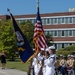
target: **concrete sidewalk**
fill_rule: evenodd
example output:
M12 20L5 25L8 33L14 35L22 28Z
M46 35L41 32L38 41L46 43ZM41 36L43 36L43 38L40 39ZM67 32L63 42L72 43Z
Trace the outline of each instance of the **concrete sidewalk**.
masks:
M14 69L1 69L0 67L0 75L27 75L27 73L26 72Z

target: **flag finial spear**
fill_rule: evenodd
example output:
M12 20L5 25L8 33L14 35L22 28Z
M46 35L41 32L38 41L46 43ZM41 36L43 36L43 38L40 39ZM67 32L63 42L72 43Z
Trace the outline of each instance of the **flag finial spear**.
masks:
M10 9L8 8L7 9L7 10L10 14Z

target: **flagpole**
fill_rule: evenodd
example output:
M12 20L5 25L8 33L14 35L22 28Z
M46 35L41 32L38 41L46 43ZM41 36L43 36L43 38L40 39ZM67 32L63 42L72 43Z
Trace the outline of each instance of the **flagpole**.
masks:
M39 0L36 0L36 8L37 14L38 16L39 8ZM38 46L38 35L37 36L37 49L36 47L37 51L36 50L37 54L39 49ZM38 33L38 32L37 30L37 35ZM37 16L36 17L37 19Z
M36 0L37 4L36 6L37 8L37 12L39 12L39 0Z
M39 6L39 0L37 0L37 9Z

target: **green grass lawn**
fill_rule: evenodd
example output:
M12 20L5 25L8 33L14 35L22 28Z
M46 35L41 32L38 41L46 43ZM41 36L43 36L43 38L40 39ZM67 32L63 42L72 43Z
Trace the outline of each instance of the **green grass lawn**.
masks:
M24 63L20 61L7 61L6 66L6 68L16 69L24 71L27 71L28 70L29 62L25 63ZM1 63L0 65L1 67Z

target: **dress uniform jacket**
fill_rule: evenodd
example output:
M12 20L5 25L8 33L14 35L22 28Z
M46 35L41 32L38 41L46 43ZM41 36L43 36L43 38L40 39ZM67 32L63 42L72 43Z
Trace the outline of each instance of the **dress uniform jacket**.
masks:
M37 75L38 75L39 71L41 66L39 60L37 58L33 58L33 62L32 65L34 68L34 74Z
M56 55L55 54L51 54L53 55L50 55L46 61L46 70L45 75L54 75L55 74L55 70L54 63L56 59Z
M45 58L44 61L43 70L42 68L43 75L45 75L46 71L46 66L47 58Z

